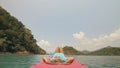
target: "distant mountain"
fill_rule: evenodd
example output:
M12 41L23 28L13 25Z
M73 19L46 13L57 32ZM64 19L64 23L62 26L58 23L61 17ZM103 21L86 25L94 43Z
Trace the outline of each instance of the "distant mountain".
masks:
M81 55L84 54L74 48L70 46L65 46L63 49L65 54L70 55Z
M39 47L36 43L36 41L33 36L30 30L23 25L20 21L17 21L19 20L9 14L6 10L1 7L0 8L0 53L17 53L21 54L23 53L27 54L25 53L36 54L44 54L46 53L45 50L44 51L41 47L40 49Z
M89 53L86 55L110 55L108 56L112 55L110 56L115 55L120 55L120 47L111 47L110 46L103 48Z
M84 54L87 54L91 52L87 50L82 50L84 51L80 51Z
M119 56L120 54L120 47L113 47L109 46L104 48L98 49L100 50L92 51L93 52L85 50L83 51L79 51L74 48L70 46L66 46L62 49L64 49L64 53L68 55L100 55L113 56Z

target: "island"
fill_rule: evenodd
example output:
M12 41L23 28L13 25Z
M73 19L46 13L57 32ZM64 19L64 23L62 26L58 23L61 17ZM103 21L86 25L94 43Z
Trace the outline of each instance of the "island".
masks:
M120 47L114 47L109 46L102 48L95 51L90 52L85 55L98 55L101 56L99 55L110 56L120 56Z
M88 50L81 51L77 50L71 46L65 46L64 49L64 53L68 55L79 55L92 56L120 56L120 47L114 47L108 46L94 51L86 51Z
M65 46L64 48L63 46L64 53L67 55L83 55L83 53L77 50L71 46Z
M8 12L4 9L1 7L0 8L0 53L5 54L46 54L46 51L39 47L36 43L36 41L33 36L31 32L31 30L30 30L23 25L19 20L18 22L18 19L13 16L11 16L9 12Z

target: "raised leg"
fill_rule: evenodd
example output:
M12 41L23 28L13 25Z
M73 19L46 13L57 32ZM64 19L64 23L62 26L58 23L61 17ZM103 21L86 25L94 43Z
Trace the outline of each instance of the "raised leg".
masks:
M43 57L43 61L48 64L49 64L53 63L51 62L49 57Z
M58 47L55 49L55 53L60 53L60 47Z
M68 57L66 63L71 63L75 60L74 59L73 57Z
M63 53L64 55L64 51L62 47L60 47L60 53Z

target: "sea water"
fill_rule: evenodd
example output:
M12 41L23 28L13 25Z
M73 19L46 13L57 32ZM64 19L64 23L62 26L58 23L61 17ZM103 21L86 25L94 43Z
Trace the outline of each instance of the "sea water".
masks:
M41 61L42 61L42 57L46 56L44 55L0 55L0 68L30 68L30 66L31 66ZM78 56L74 55L73 57L80 63L85 65L89 67L90 68L120 68L120 56Z

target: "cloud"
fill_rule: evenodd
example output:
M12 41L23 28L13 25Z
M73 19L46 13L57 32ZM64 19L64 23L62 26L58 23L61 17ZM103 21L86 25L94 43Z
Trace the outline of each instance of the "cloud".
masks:
M41 42L37 42L38 46L42 47L43 46L50 46L50 42L43 40L39 41Z
M37 45L42 48L46 51L48 52L52 52L53 51L53 47L51 47L51 45L49 41L42 40L38 42L37 41Z
M88 50L92 50L90 51L94 50L107 46L120 46L119 44L114 44L119 42L117 41L120 41L120 28L110 34L102 36L100 36L96 38L90 38L86 37L84 32L77 33L73 34L73 38L77 39L78 41L77 45L76 45L79 49L83 49L84 51L84 49Z

